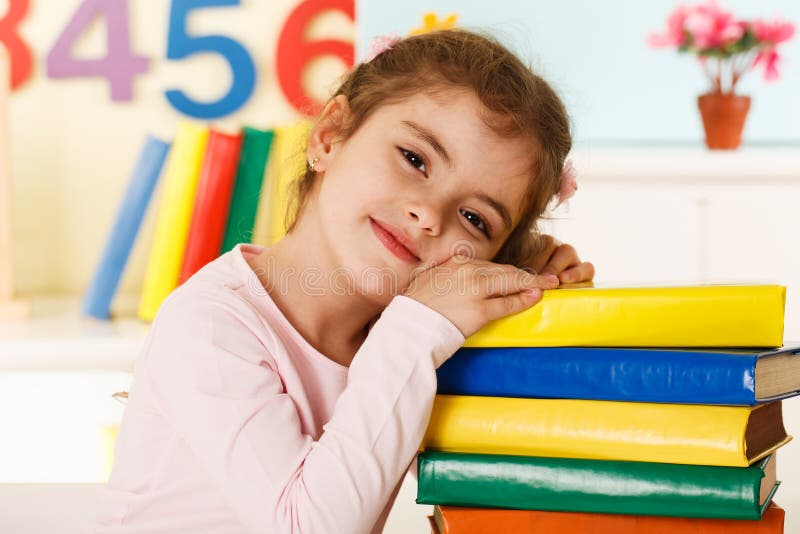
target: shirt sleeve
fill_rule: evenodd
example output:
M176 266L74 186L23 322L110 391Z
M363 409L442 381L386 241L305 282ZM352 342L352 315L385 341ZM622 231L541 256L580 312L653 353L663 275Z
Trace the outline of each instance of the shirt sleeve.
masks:
M154 400L206 469L244 525L253 533L368 532L387 517L391 499L416 453L426 429L436 389L436 369L465 342L462 333L441 314L406 296L396 296L373 326L350 365L347 383L318 442L302 432L299 415L291 397L285 392L269 348L249 327L244 314L255 312L245 303L210 292L199 300L197 293L182 297L179 290L162 307L153 326L152 338L142 363Z

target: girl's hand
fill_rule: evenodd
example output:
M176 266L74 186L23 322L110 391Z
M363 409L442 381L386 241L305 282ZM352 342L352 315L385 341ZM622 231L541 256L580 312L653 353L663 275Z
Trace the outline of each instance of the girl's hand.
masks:
M540 235L541 243L539 250L532 258L525 262L524 268L531 268L535 273L556 275L561 283L575 283L591 281L594 277L595 271L593 264L589 262L581 262L574 247L564 243L552 236L545 234Z
M424 304L446 317L458 328L465 337L469 337L490 321L525 310L541 300L543 289L552 289L558 286L558 278L554 276L536 275L514 266L473 259L463 256L453 256L443 263L423 271L413 278L409 286L403 294Z

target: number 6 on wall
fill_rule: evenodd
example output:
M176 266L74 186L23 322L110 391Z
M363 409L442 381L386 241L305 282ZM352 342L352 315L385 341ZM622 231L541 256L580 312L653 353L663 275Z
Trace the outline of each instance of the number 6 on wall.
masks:
M226 36L216 35L191 36L187 33L186 22L190 11L209 7L238 6L241 0L172 0L170 13L167 51L166 58L172 60L178 60L197 53L217 53L224 57L230 65L232 72L232 84L227 94L215 102L198 102L187 97L183 91L176 89L165 90L165 96L174 108L185 115L201 119L215 119L229 114L240 108L251 97L255 84L255 65L250 55L242 44Z

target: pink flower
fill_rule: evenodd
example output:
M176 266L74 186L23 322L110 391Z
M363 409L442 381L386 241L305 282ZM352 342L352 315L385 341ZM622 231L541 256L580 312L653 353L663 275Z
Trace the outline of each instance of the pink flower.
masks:
M370 62L376 57L396 45L401 39L401 37L395 33L377 36L372 39L369 46L369 50L363 60L364 63Z
M576 179L577 173L570 159L566 159L562 172L559 191L557 195L558 199L556 206L558 206L565 202L574 195L578 188Z
M722 10L717 4L715 0L711 0L705 4L697 5L691 9L685 20L685 29L692 35L692 45L699 49L707 49L734 43L741 38L745 30L745 24L735 20L733 14Z
M794 35L795 27L791 22L782 21L776 18L772 23L759 19L752 22L752 29L758 41L769 43L775 45L788 40Z
M778 79L779 75L777 67L780 57L778 53L771 46L770 48L760 51L753 62L752 66L755 67L763 62L765 67L764 76L765 81L774 81Z
M776 50L777 44L789 40L794 34L795 28L792 23L783 21L776 19L771 23L759 19L752 22L752 29L758 41L766 45L759 52L752 64L753 67L763 63L765 68L764 73L765 80L770 81L778 80L779 75L777 67L780 57Z
M648 40L650 45L656 47L672 46L679 47L683 45L685 37L684 24L689 11L687 7L683 5L679 5L674 12L669 15L667 23L667 30L665 34L658 34L654 33L649 36Z

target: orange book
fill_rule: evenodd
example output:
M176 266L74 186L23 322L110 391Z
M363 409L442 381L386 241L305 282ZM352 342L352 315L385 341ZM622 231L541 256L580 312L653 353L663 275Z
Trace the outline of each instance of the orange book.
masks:
M487 532L585 534L641 534L783 534L785 510L773 502L765 512L761 520L707 519L672 517L569 512L538 511L440 506L434 506L434 517L429 517L433 534L482 534Z

